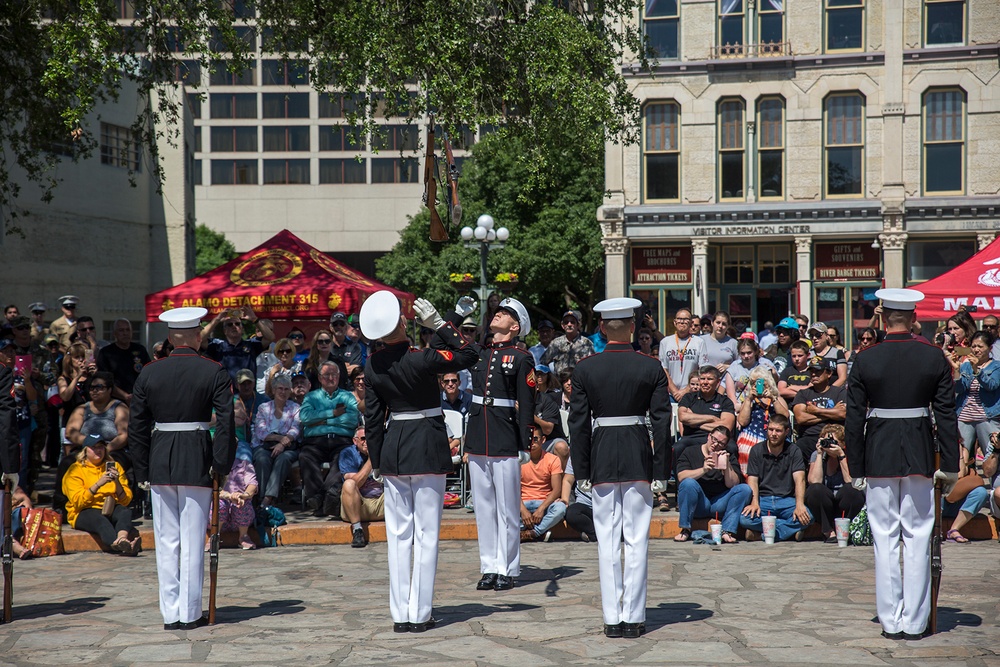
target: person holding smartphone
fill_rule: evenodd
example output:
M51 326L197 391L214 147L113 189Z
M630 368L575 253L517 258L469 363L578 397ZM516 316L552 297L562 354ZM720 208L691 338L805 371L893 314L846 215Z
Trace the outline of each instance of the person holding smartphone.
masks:
M843 516L853 519L860 511L865 504L865 494L853 488L847 461L843 426L839 424L828 424L823 426L811 457L807 474L806 505L814 517L818 517L826 543L837 543L834 519Z

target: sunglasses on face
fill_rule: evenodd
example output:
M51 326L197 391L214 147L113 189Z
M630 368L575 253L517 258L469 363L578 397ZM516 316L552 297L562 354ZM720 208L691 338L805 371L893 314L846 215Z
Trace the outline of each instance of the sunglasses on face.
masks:
M814 332L809 334L810 339L817 339L822 338L825 334L821 332Z
M276 353L278 355L292 354L294 352L291 350L284 349L282 350L277 350Z
M446 379L441 381L444 384L458 384L460 380L454 379Z
M305 337L301 334L291 334L287 336L289 339L296 340L301 340Z
M77 304L64 304L62 307L66 309L73 310L75 310L77 306L75 305Z
M242 326L242 322L227 322L225 325L226 327L241 328Z
M983 324L982 327L984 329L997 329L1000 325L994 324Z
M463 333L475 333L476 329L475 327L464 327L461 329Z
M15 327L14 326L14 330L19 331L28 330L30 329L30 325L19 325Z
M340 322L336 322L332 323L332 327L336 328L339 327L346 327L346 322L338 321Z
M860 339L860 340L865 341L869 341L874 340L874 337L870 336L862 336Z

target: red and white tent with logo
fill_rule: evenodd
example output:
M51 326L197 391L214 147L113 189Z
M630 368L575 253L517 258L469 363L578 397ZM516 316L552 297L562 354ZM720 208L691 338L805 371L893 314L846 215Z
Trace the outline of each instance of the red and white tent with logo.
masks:
M917 318L926 321L945 320L955 314L960 306L975 306L977 319L987 314L1000 315L1000 237L957 267L929 281L911 287L924 293L926 298L917 305Z

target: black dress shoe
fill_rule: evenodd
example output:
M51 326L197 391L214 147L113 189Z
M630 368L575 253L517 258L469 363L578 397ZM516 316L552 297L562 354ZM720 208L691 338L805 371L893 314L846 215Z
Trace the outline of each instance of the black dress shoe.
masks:
M497 581L498 575L494 573L485 573L477 584L476 588L481 591L486 590L493 590L494 587Z
M410 622L402 622L400 623L393 623L393 633L408 633L410 630Z
M409 631L413 633L421 633L433 628L436 624L436 620L432 617L425 622L419 623L415 623L411 622L409 625Z
M174 621L176 622L168 623L164 624L164 630L167 631L177 630L181 628L181 621Z
M197 628L204 627L208 625L208 617L203 616L193 621L184 623L180 623L179 629L184 630L193 630Z
M902 639L912 641L919 640L926 637L932 635L928 626L922 633L916 634L912 634L904 632L900 634L902 634Z
M497 591L509 590L514 588L515 584L514 578L503 575L498 575L493 589Z
M899 640L904 639L904 633L900 632L893 633L889 633L882 629L881 635L882 637L893 640Z
M639 638L645 631L645 627L644 623L624 623L623 621L621 630L623 638Z
M604 635L609 638L621 638L623 635L622 624L612 625L604 624Z

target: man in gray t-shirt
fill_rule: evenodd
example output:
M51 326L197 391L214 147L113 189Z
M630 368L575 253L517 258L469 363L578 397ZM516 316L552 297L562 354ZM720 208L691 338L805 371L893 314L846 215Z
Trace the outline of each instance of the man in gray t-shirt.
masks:
M670 394L674 402L678 401L688 392L690 374L707 363L703 337L691 335L692 317L690 309L682 308L677 311L674 320L676 334L665 336L660 342L659 359L667 375Z

